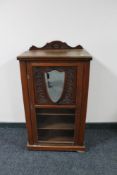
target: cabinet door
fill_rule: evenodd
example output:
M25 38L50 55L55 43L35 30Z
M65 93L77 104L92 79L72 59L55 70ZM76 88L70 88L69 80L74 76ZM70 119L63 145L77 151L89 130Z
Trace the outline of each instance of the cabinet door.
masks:
M75 144L77 141L78 127L80 110L81 102L82 77L82 64L80 63L75 64L63 63L59 64L53 63L29 63L28 66L29 82L29 93L31 104L32 122L33 132L35 140L35 143L39 142L56 143Z

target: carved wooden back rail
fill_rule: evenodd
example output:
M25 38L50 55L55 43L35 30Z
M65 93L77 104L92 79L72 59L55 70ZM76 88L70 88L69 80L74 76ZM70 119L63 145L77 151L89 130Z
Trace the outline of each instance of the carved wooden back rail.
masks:
M78 45L74 47L69 46L67 43L59 41L53 41L48 43L42 47L38 48L40 47L32 46L28 49L31 50L39 50L46 49L44 50L51 49L82 49L84 48L80 45Z

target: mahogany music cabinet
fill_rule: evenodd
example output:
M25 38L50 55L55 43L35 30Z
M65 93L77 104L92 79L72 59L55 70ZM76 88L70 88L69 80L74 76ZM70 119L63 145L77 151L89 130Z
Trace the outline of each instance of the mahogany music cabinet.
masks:
M17 57L20 63L21 77L24 103L26 120L26 124L28 135L28 142L27 147L31 150L48 150L81 151L85 151L84 140L85 121L86 117L87 99L88 93L89 73L90 61L92 58L90 54L80 45L72 47L65 43L60 41L53 41L40 48L33 46L27 51Z

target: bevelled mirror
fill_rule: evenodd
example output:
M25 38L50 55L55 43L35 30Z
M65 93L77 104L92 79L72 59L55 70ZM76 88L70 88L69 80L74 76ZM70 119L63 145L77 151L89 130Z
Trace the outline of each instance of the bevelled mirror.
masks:
M47 92L49 97L52 101L53 102L55 103L58 102L61 97L63 93L65 81L65 72L61 72L56 70L51 70L53 71L49 71L45 73L45 81Z

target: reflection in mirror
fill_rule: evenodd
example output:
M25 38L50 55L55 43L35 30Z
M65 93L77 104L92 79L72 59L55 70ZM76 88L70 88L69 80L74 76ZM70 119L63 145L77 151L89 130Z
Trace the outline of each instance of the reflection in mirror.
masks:
M62 72L54 70L53 71L47 72L45 74L45 79L47 91L49 96L51 100L55 103L61 98L63 92L65 79L65 72Z

